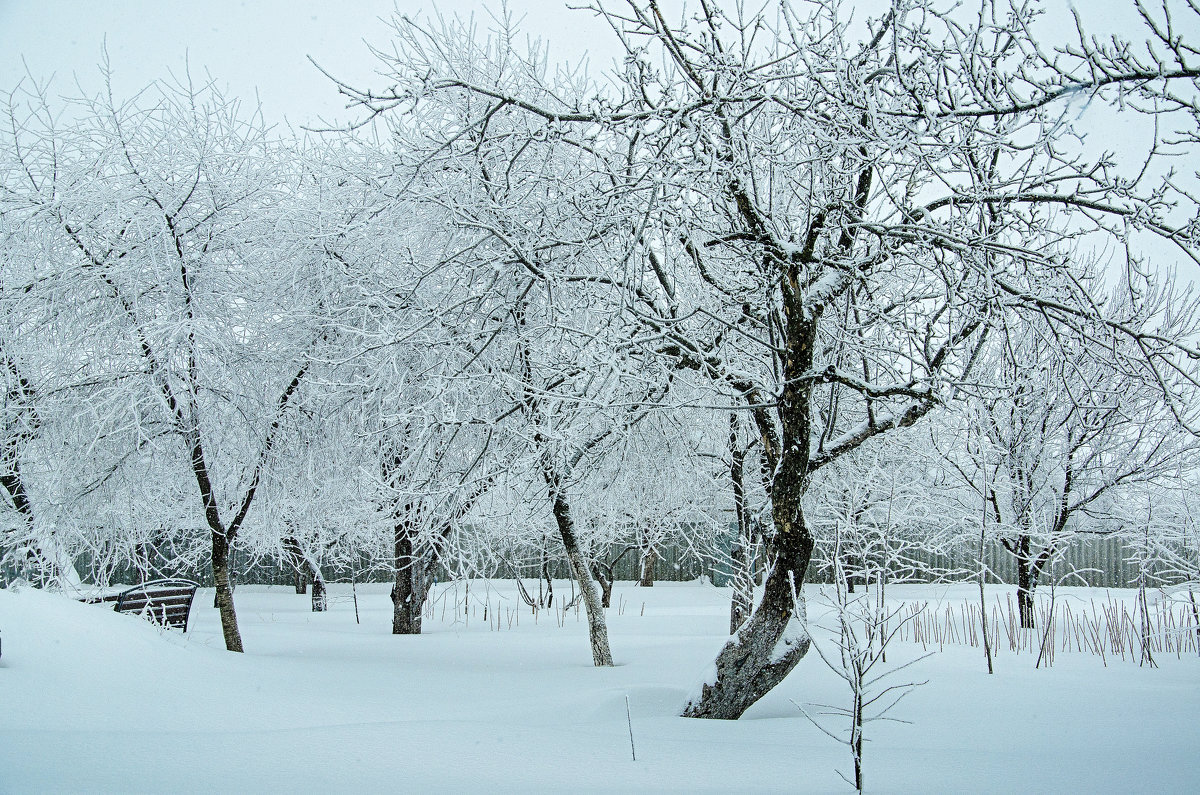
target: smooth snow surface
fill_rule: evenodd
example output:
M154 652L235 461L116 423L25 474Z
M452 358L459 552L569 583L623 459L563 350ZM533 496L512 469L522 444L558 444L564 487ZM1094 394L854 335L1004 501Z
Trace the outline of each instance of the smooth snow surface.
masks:
M211 590L198 593L188 634L161 631L143 620L29 589L0 592L0 793L81 792L523 791L843 792L849 789L834 771L849 768L849 753L812 726L793 704L847 703L845 688L812 651L785 682L736 722L689 720L674 715L727 638L729 591L703 584L616 585L608 620L617 668L592 668L584 615L542 612L536 622L508 582L490 585L471 584L472 616L463 616L463 586L439 586L424 636L392 637L386 584L358 587L361 626L356 624L349 586L332 585L329 613L309 613L309 599L280 588L241 586L235 597L247 654L225 653ZM997 652L997 675L988 677L981 649L949 646L899 676L931 680L902 701L893 716L913 722L868 724L864 767L869 792L1194 792L1200 771L1200 656L1159 655L1158 670L1077 653L1060 653L1049 670L1034 670L1034 656ZM971 586L891 586L889 597L958 603L971 598ZM919 644L897 642L888 653L897 663L923 652ZM828 608L810 600L809 611L819 643ZM624 701L628 694L638 762L631 762ZM483 600L490 599L489 621L482 618Z

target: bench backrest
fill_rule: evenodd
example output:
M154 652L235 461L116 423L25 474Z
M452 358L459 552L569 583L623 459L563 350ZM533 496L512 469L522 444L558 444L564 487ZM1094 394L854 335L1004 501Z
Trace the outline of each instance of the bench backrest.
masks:
M135 586L119 594L115 606L116 612L140 614L166 626L179 628L186 631L192 602L199 583L184 579L164 579L149 582Z

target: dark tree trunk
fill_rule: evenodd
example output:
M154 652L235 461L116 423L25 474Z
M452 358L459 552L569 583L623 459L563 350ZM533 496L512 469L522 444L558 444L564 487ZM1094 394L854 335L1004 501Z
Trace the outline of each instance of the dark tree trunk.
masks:
M812 538L805 527L793 528L786 543L776 543L777 554L767 579L762 601L752 615L730 639L716 658L716 677L703 685L699 697L688 704L682 714L686 717L726 719L737 719L754 703L786 677L808 650L811 643L802 606L797 598L812 551Z
M296 595L302 595L307 593L308 580L303 569L297 568L294 573L294 587Z
M1036 624L1034 593L1037 583L1037 577L1031 552L1031 540L1029 536L1023 535L1018 538L1016 545L1016 558L1018 579L1017 588L1017 599L1020 627L1026 629L1034 629Z
M235 559L232 544L229 544L228 559L226 566L228 586L231 599L236 587ZM216 592L214 590L213 609L220 609L220 601Z
M543 606L548 608L553 605L553 584L549 566L550 559L548 550L543 546L541 557L541 580L539 580L539 606ZM543 595L542 580L545 580L545 593L543 602Z
M610 607L611 601L611 594L613 586L613 579L610 573L606 575L599 564L593 563L592 568L592 573L595 580L599 586L601 591L601 605L604 609Z
M395 525L394 583L391 592L393 607L393 634L402 635L422 634L422 611L426 590L423 583L423 567L420 560L414 553L414 530L411 522L406 518ZM411 505L406 507L411 510Z
M812 368L816 340L817 318L802 311L799 295L784 296L788 304L786 337L787 348L782 367L783 384L778 402L779 434L760 408L754 415L763 444L764 458L773 471L769 491L774 529L768 553L772 559L761 602L741 628L729 640L715 659L715 676L702 685L700 695L688 703L681 714L686 717L736 719L761 697L781 682L812 645L800 593L815 543L803 517L802 500L808 483L812 437L811 382L802 376Z
M311 602L311 608L312 612L325 612L328 608L327 590L326 585L322 578L315 578L313 581L313 586Z
M39 424L36 412L31 409L34 392L32 386L18 369L15 362L6 351L0 351L0 356L12 379L6 398L7 406L18 409L20 416L13 418L0 444L0 484L8 495L14 509L20 517L26 533L22 540L27 550L22 568L24 576L43 587L55 578L67 574L59 570L57 556L46 554L32 536L34 528L33 508L23 481L20 464L22 446L30 439L29 429ZM3 551L4 544L0 544L0 555Z
M215 586L215 601L221 617L223 634L227 650L235 652L243 652L243 647L232 596L232 580L230 568L230 545L224 533L212 531L212 568Z
M34 525L33 509L23 482L17 441L11 437L5 439L0 457L0 485L4 488L26 531L26 536L23 541L27 549L23 566L23 573L30 581L44 587L65 572L60 572L55 557L46 553L32 536Z

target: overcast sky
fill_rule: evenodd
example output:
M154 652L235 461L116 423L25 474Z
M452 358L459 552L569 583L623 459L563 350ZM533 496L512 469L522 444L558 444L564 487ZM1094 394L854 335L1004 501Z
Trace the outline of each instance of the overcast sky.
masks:
M430 0L175 0L0 0L0 89L9 90L28 72L41 81L54 74L57 92L70 92L77 77L90 92L100 84L97 67L106 45L118 94L123 96L168 73L181 73L187 63L194 75L211 74L222 88L246 100L258 96L268 118L301 124L338 113L342 105L332 87L307 60L310 55L333 73L354 80L370 78L374 64L363 41L386 44L389 34L381 18L390 18L394 9L410 14L430 12L436 5ZM576 61L588 53L594 65L605 66L619 53L607 28L590 13L566 9L566 0L508 0L507 7L525 30L552 43L552 58ZM1128 15L1132 0L1090 0L1080 5L1093 28L1116 30L1135 20ZM487 8L500 8L500 0L437 0L436 7L447 15L473 15L483 28L493 24ZM1044 26L1048 34L1070 32L1070 0L1046 0L1044 5L1053 23ZM886 5L886 0L852 0L859 18ZM675 19L685 0L666 0L663 4L669 17Z
M41 81L53 76L56 93L71 93L77 78L90 92L100 85L98 66L106 46L118 95L125 95L170 72L181 73L186 63L195 76L207 70L222 88L243 99L259 98L268 119L302 124L339 113L342 103L331 85L306 59L311 55L333 74L353 80L370 78L374 63L363 40L384 44L389 33L380 18L391 18L394 7L405 13L430 13L435 4L413 0L345 0L338 2L311 0L104 0L0 0L0 89L9 90L28 72ZM603 26L587 13L569 10L559 0L509 0L508 8L529 32L554 42L554 58L576 60L588 53L608 63L616 51ZM482 0L440 0L436 5L444 14L474 15L481 28L495 25L485 6L500 7Z
M29 74L41 82L53 77L52 94L76 94L76 80L91 94L103 86L98 66L106 47L118 98L127 97L153 80L190 70L194 78L209 74L229 95L261 103L266 120L302 126L349 118L334 87L308 60L309 55L332 73L356 85L379 86L380 79L372 79L374 63L365 42L385 45L390 39L385 21L396 10L408 14L430 14L436 4L427 0L157 0L0 0L0 90L9 91ZM566 9L566 0L508 0L507 7L525 32L550 42L552 59L576 61L588 56L593 66L606 67L619 52L608 28L590 13ZM1091 32L1141 37L1131 0L1088 0L1077 4ZM1071 0L1044 0L1043 34L1064 40L1074 33ZM435 7L448 15L471 16L484 29L495 25L488 8L499 9L500 0L438 0ZM1100 146L1143 148L1136 128L1122 127L1109 118L1099 129ZM858 19L887 5L885 0L848 0ZM684 0L662 0L669 18L677 18ZM1180 262L1176 252L1155 246L1164 263ZM1190 27L1196 27L1196 16L1183 15Z
M231 94L251 101L257 95L269 120L303 124L339 113L342 104L333 88L306 59L311 55L332 73L350 80L369 80L374 65L364 41L385 45L389 34L381 18L390 18L395 9L407 14L431 13L436 2L428 0L153 0L0 0L0 89L9 90L28 72L40 81L55 75L54 87L58 93L70 93L77 78L90 92L99 87L98 66L106 46L118 96L126 96L156 78L183 71L186 63L194 76L208 73ZM507 7L525 31L551 42L553 59L577 61L587 53L594 65L605 66L619 53L605 25L587 12L568 10L565 0L508 0ZM1093 30L1130 31L1132 0L1090 0L1080 4ZM474 16L481 27L493 25L488 8L499 9L499 0L437 0L436 8L448 15ZM1045 0L1047 35L1066 35L1071 31L1070 0ZM886 7L886 0L850 0L858 18ZM669 18L676 18L685 0L664 0L663 5ZM717 0L732 5L736 0Z

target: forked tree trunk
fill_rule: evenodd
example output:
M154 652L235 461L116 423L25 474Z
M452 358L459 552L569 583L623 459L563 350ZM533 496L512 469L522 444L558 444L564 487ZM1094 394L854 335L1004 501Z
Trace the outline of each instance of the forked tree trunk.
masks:
M313 557L307 553L295 536L288 536L283 539L284 549L290 563L296 570L295 590L298 595L307 592L306 583L311 580L313 585L312 602L312 612L325 612L328 608L326 583L319 565Z
M580 585L589 627L589 636L594 665L600 667L613 665L604 612L600 591L583 556L576 537L568 500L562 489L557 477L549 470L544 470L544 476L548 486L552 505L552 510L573 576Z
M701 686L700 693L684 707L683 717L737 719L768 691L780 683L808 652L811 642L801 589L812 555L812 535L804 521L804 492L809 483L812 434L812 383L803 376L811 370L817 339L817 317L803 310L795 295L787 299L787 328L782 387L778 401L779 431L762 410L751 412L762 438L763 456L772 473L768 487L775 534L768 540L769 572L763 588L762 601L716 656L715 675ZM859 179L859 193L865 192L863 180ZM759 402L748 394L750 405Z
M613 582L611 575L606 575L599 565L593 563L591 570L593 576L601 591L601 605L604 609L610 607Z
M800 377L812 368L816 339L816 319L797 312L789 321L783 386L779 399L780 434L776 437L774 427L761 412L754 416L762 437L765 461L770 462L773 475L769 486L774 530L767 553L772 557L762 600L746 622L728 641L715 660L715 673L681 712L684 717L735 719L787 676L811 646L801 590L813 550L814 540L805 523L802 501L808 483L811 436L811 383Z

